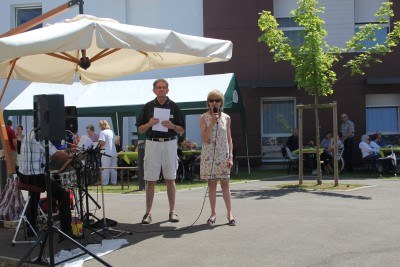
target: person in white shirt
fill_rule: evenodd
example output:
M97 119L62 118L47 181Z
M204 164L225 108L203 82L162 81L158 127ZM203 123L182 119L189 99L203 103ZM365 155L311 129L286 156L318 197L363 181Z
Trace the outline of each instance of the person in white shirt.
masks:
M370 140L369 135L365 134L361 136L361 141L359 144L359 148L361 151L362 155L362 159L366 161L369 161L373 163L374 170L376 173L379 167L378 164L378 160L379 156L374 153L374 149L370 146Z
M117 167L117 153L115 145L115 137L114 133L110 128L109 124L104 120L99 121L99 127L101 131L99 135L99 142L98 146L103 149L101 153L104 154L101 158L101 167ZM110 181L110 183L114 185L117 183L117 171L114 169L103 169L102 172L102 185L108 185Z

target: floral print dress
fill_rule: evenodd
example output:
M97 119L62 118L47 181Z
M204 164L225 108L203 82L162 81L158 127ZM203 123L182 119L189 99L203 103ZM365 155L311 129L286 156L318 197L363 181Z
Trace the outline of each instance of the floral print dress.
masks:
M207 143L203 143L202 147L200 169L200 175L201 179L209 180L222 179L230 179L230 169L227 164L229 156L229 146L227 136L227 131L228 123L230 120L229 114L221 113L221 115L217 122L213 127L210 139ZM212 116L209 112L202 114L202 115L208 128L210 124Z

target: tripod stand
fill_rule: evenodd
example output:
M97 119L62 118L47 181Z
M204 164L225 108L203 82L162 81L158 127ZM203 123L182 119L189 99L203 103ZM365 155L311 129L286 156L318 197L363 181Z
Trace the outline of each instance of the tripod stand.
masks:
M28 257L32 254L35 248L40 244L40 250L37 258L36 263L44 263L42 259L47 240L48 241L49 257L49 262L47 263L50 267L55 265L54 250L54 244L53 242L54 232L56 232L67 240L71 242L85 252L72 258L56 263L59 264L65 262L72 259L83 255L87 253L101 263L106 266L112 266L91 252L82 245L73 239L68 235L57 228L53 225L52 208L52 186L50 177L49 150L49 141L46 137L44 141L45 153L45 174L47 197L47 208L48 206L47 215L47 229L40 231L38 238L34 245L28 250L18 263L17 266L22 266L23 262L27 262Z
M85 160L84 173L83 178L79 184L79 193L81 200L80 199L81 207L81 219L84 223L84 227L91 230L94 233L96 233L105 238L105 236L100 234L96 229L95 231L90 222L92 217L98 221L101 219L97 217L89 211L89 198L93 202L97 209L100 209L101 207L97 202L90 194L88 190L89 184L94 184L99 176L99 172L100 158L99 160L100 149L91 147L85 151L86 155ZM83 199L85 199L86 210L85 215L83 212Z

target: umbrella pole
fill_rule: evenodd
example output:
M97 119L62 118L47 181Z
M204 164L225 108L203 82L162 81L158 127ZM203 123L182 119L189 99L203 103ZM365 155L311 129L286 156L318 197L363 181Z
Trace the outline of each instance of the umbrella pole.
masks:
M6 130L6 125L3 116L3 112L0 106L0 132L1 142L4 152L6 160L7 172L7 174L11 175L15 173L15 163L11 154L10 144L9 143L9 139ZM0 182L4 182L2 181L0 181Z
M17 59L13 59L12 61L12 65L10 71L8 75L5 83L2 89L2 91L0 97L0 104L1 102L7 87L10 80L10 78L15 67L15 66Z

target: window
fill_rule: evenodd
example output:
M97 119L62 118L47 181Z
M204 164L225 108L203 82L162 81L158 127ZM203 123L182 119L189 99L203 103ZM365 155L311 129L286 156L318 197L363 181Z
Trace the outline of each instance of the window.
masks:
M354 14L355 32L359 32L359 27L368 23L376 23L375 13L377 12L382 4L386 0L354 0ZM376 44L383 44L389 31L389 24L382 24L383 29L375 32L376 36L376 41L367 41L363 43L367 48L369 48ZM387 18L388 20L391 18Z
M262 157L263 161L273 161L282 160L281 147L285 145L287 139L291 134L292 130L295 126L295 116L296 112L295 105L295 98L286 98L280 99L278 98L265 99L261 100L262 120Z
M391 107L366 107L366 129L367 133L374 133L378 131L383 132L387 134L394 134L400 132L399 123L399 117L400 107L396 106Z
M15 19L15 26L18 26L26 22L31 20L36 17L40 16L42 13L42 7L40 6L16 6L15 9L15 15L14 13ZM41 28L43 24L40 24L32 28L33 29Z
M367 134L371 134L379 131L387 135L390 134L400 134L400 94L366 94L366 130Z
M277 18L277 22L279 23L279 28L283 31L285 36L291 40L292 45L297 46L299 46L298 47L302 45L304 41L304 39L300 34L303 29L303 27L298 26L296 22L295 22L293 18L285 17L287 18Z
M389 32L389 26L385 24L384 24L382 29L380 30L376 30L375 33L376 41L371 41L373 40L368 41L364 41L363 43L367 49L368 48L369 48L376 44L384 44L384 43ZM355 32L357 32L359 31L359 27L366 24L367 23L359 23L355 24Z

